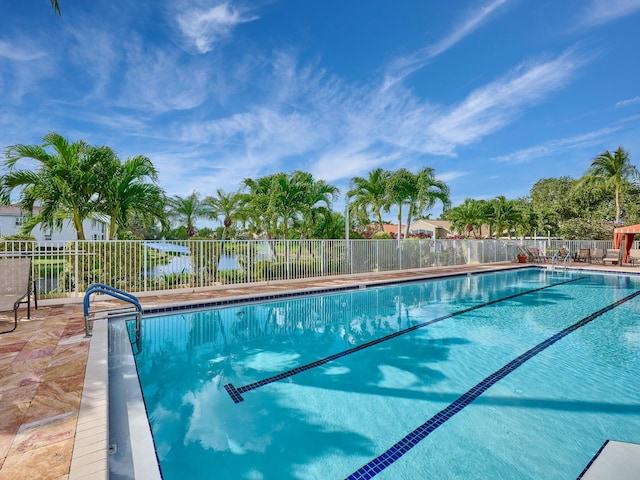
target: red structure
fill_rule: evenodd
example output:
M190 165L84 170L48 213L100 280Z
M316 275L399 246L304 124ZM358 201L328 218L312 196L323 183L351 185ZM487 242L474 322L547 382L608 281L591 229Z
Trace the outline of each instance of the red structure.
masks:
M633 244L634 238L636 234L640 234L640 224L622 227L614 229L614 237L613 246L616 250L622 248L622 244L624 239L624 247L622 261L623 263L627 262L629 254Z

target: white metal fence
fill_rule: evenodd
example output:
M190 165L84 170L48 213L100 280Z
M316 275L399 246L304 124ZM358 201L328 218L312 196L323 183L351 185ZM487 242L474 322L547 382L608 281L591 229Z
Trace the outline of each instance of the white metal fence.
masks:
M31 255L39 298L80 297L92 283L102 283L131 293L148 292L229 284L241 284L420 268L513 261L522 245L538 247L545 252L545 241L488 240L448 240L406 239L399 243L395 240L260 240L238 241L234 240L140 241L82 241L60 242L0 241L0 255Z
M579 249L584 248L590 248L591 250L598 249L604 251L604 250L613 248L613 240L571 240L555 239L549 241L547 245L547 251L554 252L561 248L565 248L571 252L578 252ZM635 240L631 248L636 249L640 249L640 242Z

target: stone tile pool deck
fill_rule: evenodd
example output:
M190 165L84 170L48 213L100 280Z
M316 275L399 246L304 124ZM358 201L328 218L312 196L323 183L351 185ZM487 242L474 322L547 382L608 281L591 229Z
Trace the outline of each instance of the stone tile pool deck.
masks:
M0 336L0 480L18 479L45 480L84 478L108 478L105 471L70 476L72 457L77 458L81 449L86 447L87 437L82 435L84 429L93 426L78 422L82 396L91 395L91 385L85 385L85 373L88 367L89 347L93 337L85 337L82 299L40 301L38 310L32 309L31 320L26 320L26 306L20 309L20 320L15 331ZM225 297L240 297L288 291L300 291L360 284L435 277L474 271L485 271L525 267L529 265L505 264L477 265L367 274L244 286L216 287L206 290L173 292L161 295L140 295L139 300L144 308L168 304L190 303ZM13 312L0 312L0 329L10 329L13 324ZM606 267L611 271L640 273L639 267ZM581 264L572 267L599 270L605 268L599 265ZM120 305L119 300L101 300L100 305ZM106 399L90 398L98 402L106 403ZM105 433L108 425L98 425ZM96 442L105 440L96 435Z

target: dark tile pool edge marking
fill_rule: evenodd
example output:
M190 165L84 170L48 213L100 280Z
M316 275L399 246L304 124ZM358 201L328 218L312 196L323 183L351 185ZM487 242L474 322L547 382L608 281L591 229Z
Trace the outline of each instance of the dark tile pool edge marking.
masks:
M342 286L309 288L294 291L284 292L266 293L253 296L204 301L178 305L171 305L143 308L143 316L153 316L190 310L195 310L258 302L266 302L279 299L312 295L317 295L347 291L355 291L365 288L372 288L410 283L414 283L434 281L450 278L491 274L507 271L530 269L547 270L543 267L531 265L532 266L505 269L501 268L456 272L438 273L407 278L360 281L354 280L352 284Z
M538 291L573 282L586 278L585 276L575 278L518 293L477 305L420 323L407 328L354 347L293 369L241 387L236 387L232 384L228 384L224 386L225 389L236 404L244 400L241 394L258 388L263 386L292 376L302 372L325 364L334 360L370 347L397 337L435 323L482 308Z
M406 436L386 451L347 477L346 480L363 480L372 478L401 457L422 440L443 424L470 404L492 386L510 373L535 356L564 337L618 306L640 295L639 290L597 311L546 339L513 360L477 384L444 409L439 412L426 422Z
M583 477L587 472L591 466L599 456L609 442L609 440L606 440L589 462L577 478L576 480L581 480Z

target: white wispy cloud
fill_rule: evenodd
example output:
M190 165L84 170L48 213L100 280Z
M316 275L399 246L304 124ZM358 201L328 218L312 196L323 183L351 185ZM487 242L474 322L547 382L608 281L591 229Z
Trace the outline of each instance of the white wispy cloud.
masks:
M57 64L55 56L51 54L46 43L46 39L41 35L35 33L32 37L26 38L21 35L14 36L9 40L0 40L0 96L3 104L20 104L25 95L37 91L40 82L57 74L56 70Z
M132 41L127 47L125 64L123 69L125 80L119 103L124 107L151 110L158 113L174 110L184 110L191 109L203 103L213 87L208 67L191 58L187 60L180 58L177 51L154 46L143 45L140 41Z
M322 179L328 182L332 182L343 179L349 179L356 176L362 176L364 172L370 171L376 168L394 165L398 165L400 158L399 152L392 152L387 154L377 151L370 151L358 149L358 145L345 145L345 148L332 149L323 153L321 157L314 162L310 169L315 178Z
M498 130L513 120L522 110L540 102L551 93L565 86L573 77L576 70L589 59L579 57L572 49L551 60L521 65L508 74L489 84L475 90L460 103L447 111L443 111L442 115L430 125L428 133L450 145L451 150L460 145L467 145Z
M437 174L436 177L439 180L448 183L459 178L467 176L471 174L471 172L467 171L455 170L447 171Z
M87 96L101 96L108 88L118 64L118 57L122 56L123 51L116 46L120 44L117 32L109 30L90 28L75 25L68 30L71 41L68 47L70 60L77 66L81 67L83 72L92 77L93 81L91 91L87 91Z
M0 40L0 59L4 58L13 61L22 62L35 60L43 57L47 54L45 51L38 48L32 48L26 47L22 41L19 43L11 42Z
M214 49L215 44L228 37L238 25L256 20L259 18L245 10L235 6L230 2L208 1L200 2L195 5L191 2L182 1L175 17L175 21L180 32L191 47L195 48L198 53L206 53Z
M496 162L524 163L541 158L548 157L579 148L598 144L603 139L621 129L617 127L615 128L605 128L579 135L561 139L554 140L505 155L494 158Z
M581 23L586 26L591 26L605 23L637 12L640 8L640 0L591 0L582 15Z
M617 102L615 106L618 107L622 107L626 106L640 103L640 96L636 96L636 97L631 98L620 101Z
M317 177L329 181L349 178L377 167L390 168L417 168L424 163L425 156L455 156L458 147L475 142L507 125L524 110L540 102L569 82L576 71L586 60L570 50L551 60L522 65L500 78L473 91L460 103L450 106L436 105L425 99L421 99L400 85L381 91L373 85L352 85L309 65L299 66L291 54L279 53L274 57L269 70L251 74L265 79L259 102L247 105L244 110L212 120L187 122L176 129L181 142L194 142L212 147L210 156L227 165L224 169L233 169L239 162L255 173L287 167L287 158L305 159L305 168ZM462 171L451 170L443 174L445 180L452 180L467 173Z
M469 13L458 21L449 34L438 41L419 50L408 56L396 59L389 67L384 83L383 89L387 88L414 72L424 67L430 60L444 52L472 33L478 28L485 23L490 16L500 7L508 1L506 0L492 0L492 1Z

